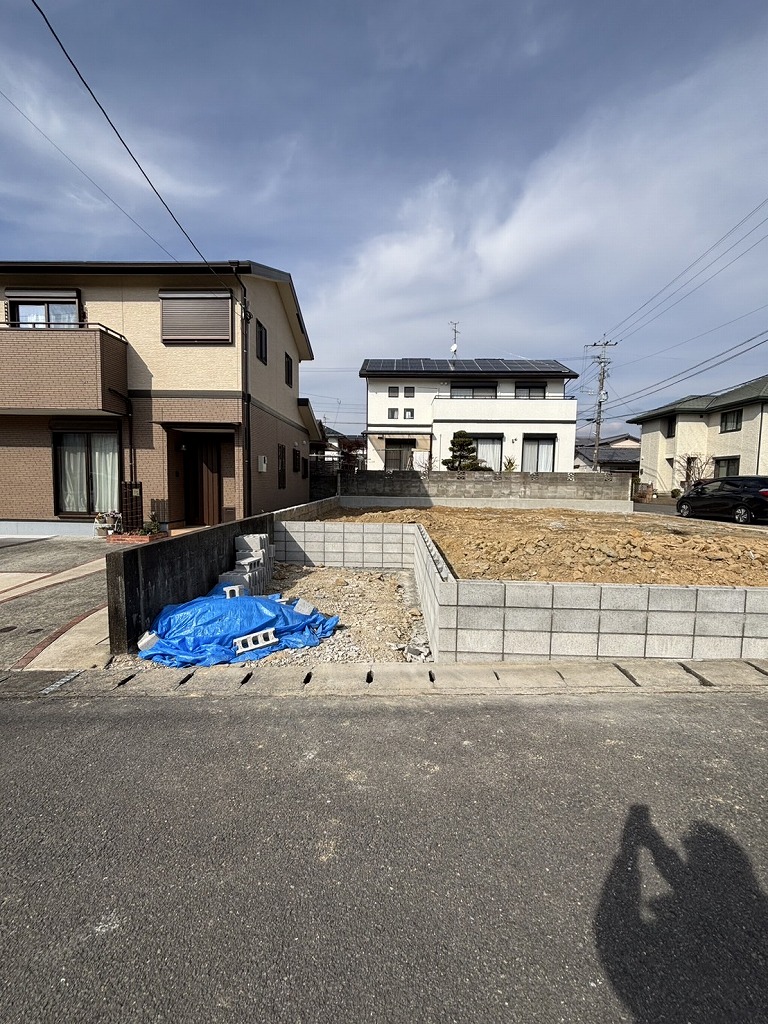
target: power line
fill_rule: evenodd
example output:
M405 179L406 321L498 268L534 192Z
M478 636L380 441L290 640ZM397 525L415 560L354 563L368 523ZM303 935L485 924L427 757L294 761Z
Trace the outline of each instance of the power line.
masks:
M65 152L20 108L0 89L0 95L54 148L74 167L85 177L88 182L92 185L111 203L153 242L175 262L179 262L177 258L171 253L139 223L96 182Z
M658 355L665 354L669 352L724 328L767 308L768 304L765 304L722 324L670 346L622 363L616 363L620 367L625 367Z
M751 211L695 260L690 264L666 285L658 291L644 303L622 320L613 326L607 333L611 336L628 321L666 291L705 258L724 241L727 239L761 209L768 204L768 196Z
M732 360L767 343L768 338L762 337L768 333L768 328L728 349L723 354L727 358L712 357L694 365L687 370L681 371L655 384L645 387L634 394L615 399L606 404L611 407L635 401L657 391L665 390ZM756 340L762 338L761 342ZM749 345L748 349L743 347Z
M178 219L153 183L137 158L133 153L107 112L82 74L53 27L47 16L36 0L31 0L32 5L36 8L62 52L87 91L102 113L115 134L149 186L202 261L225 287L228 287L207 260Z
M721 273L739 259L748 253L768 237L768 233L761 237L749 247L737 255L722 267L717 270L703 281L662 310L655 316L643 323L639 321L637 326L631 325L635 328L624 335L618 340L623 341L632 336L640 330L646 327L703 286ZM723 253L720 257L718 257L699 272L700 273L712 266L727 253ZM753 232L750 231L735 243L735 245L742 241ZM681 288L690 283L698 274L680 286ZM767 221L763 220L757 225L752 230L754 230ZM652 308L655 309L660 305L667 301L667 298ZM726 252L729 252L735 246L731 246ZM681 289L677 288L672 294L677 294L675 293Z

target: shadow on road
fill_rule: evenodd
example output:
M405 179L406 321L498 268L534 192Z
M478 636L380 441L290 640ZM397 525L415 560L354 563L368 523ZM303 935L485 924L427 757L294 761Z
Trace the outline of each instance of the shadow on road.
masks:
M601 962L618 996L640 1024L749 1024L768 1022L768 901L757 880L745 851L726 833L705 821L696 821L682 840L686 859L682 859L651 823L648 807L639 805L630 808L624 828L620 850L606 879L594 922L597 949ZM650 899L643 895L651 888L666 890ZM651 870L643 875L643 859Z

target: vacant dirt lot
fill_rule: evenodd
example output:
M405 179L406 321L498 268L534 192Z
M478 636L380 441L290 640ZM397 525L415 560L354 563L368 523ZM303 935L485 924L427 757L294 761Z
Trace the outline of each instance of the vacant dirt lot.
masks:
M423 524L459 578L474 579L700 585L768 586L768 530L651 514L594 513L556 509L526 510L479 509L435 506L428 509L372 509L356 514L351 510L341 510L328 518L352 522L402 522Z

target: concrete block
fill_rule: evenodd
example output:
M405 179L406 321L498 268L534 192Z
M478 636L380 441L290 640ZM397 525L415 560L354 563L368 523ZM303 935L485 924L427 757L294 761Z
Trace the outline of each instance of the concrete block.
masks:
M240 637L234 638L233 643L237 654L240 655L261 649L278 643L278 638L276 637L274 629L271 628L260 631L256 631Z
M553 587L553 607L565 609L599 609L601 592L600 586L592 584L561 584L555 583Z
M697 613L695 620L695 635L714 637L720 636L729 637L741 637L744 625L744 616L740 613L729 613L724 611L719 613Z
M458 582L455 577L451 575L448 579L440 579L436 588L436 593L439 603L444 606L451 605L456 605L458 602Z
M315 606L303 598L300 598L293 606L294 611L300 614L308 616L313 615L316 610Z
M566 632L558 633L553 632L550 651L552 657L568 657L573 656L592 657L596 658L598 653L598 637L597 633Z
M458 581L458 598L457 603L461 606L494 607L502 607L505 602L505 585L499 582L487 581Z
M552 612L552 628L553 634L562 633L599 633L600 611L589 609L554 608Z
M224 587L224 595L226 599L231 599L240 598L246 595L246 588L242 585L229 585ZM147 649L145 648L141 648L141 641L139 641L139 645L140 649Z
M642 658L644 654L646 639L644 633L618 633L602 633L599 638L598 649L598 657L608 657L613 658L617 657Z
M695 636L693 640L693 658L709 659L732 658L741 658L741 637L725 637Z
M690 636L694 633L695 614L691 612L659 611L648 611L648 617L647 630L649 634L665 634L685 636Z
M649 588L642 586L632 586L617 584L604 584L601 588L601 608L607 610L630 611L646 611L648 604L648 596Z
M636 688L629 678L611 664L597 662L576 664L568 662L559 662L553 665L562 676L568 692L576 691L593 692L608 690L614 691L633 692Z
M137 642L138 650L145 651L152 649L155 645L159 638L157 634L148 630L141 636Z
M708 660L700 661L692 660L687 663L687 667L691 669L709 685L726 689L739 688L753 688L768 689L768 677L757 669L742 660Z
M459 652L480 654L484 653L496 655L500 660L503 650L503 640L504 634L503 630L469 629L456 628L456 651ZM459 615L462 609L459 608Z
M646 634L646 615L645 611L621 610L609 610L603 609L600 613L600 633L605 634Z
M438 628L450 628L455 629L457 624L457 618L458 614L456 606L445 606L437 605L437 622Z
M518 631L506 629L504 633L504 639L503 654L505 659L515 655L535 655L549 657L550 652L551 640L549 632Z
M478 607L472 606L466 607L458 605L457 625L458 629L485 630L502 630L504 626L504 609L496 607Z
M457 651L455 659L456 663L467 664L475 664L480 663L496 665L502 660L502 655L495 653L476 652L468 651Z
M337 665L321 664L312 668L308 674L309 678L303 688L304 697L323 696L367 696L368 686L366 679L368 668L363 664L351 665Z
M701 685L697 679L686 671L675 660L647 659L630 659L623 656L618 662L618 667L628 672L641 690L654 690L670 692L686 692L697 691L701 690Z
M527 608L515 607L506 607L504 625L506 630L513 631L533 631L550 633L552 626L552 610L548 608L531 607Z
M749 637L745 636L742 642L742 649L741 658L762 659L768 658L768 637Z
M743 613L745 609L746 599L746 590L742 588L714 587L698 587L697 592L697 598L696 609L698 613L706 612Z
M645 654L646 658L664 658L685 659L693 656L693 634L683 635L666 634L662 635L653 635L649 634L646 638Z
M676 587L652 586L648 589L648 605L649 611L693 612L696 607L696 588L690 587Z
M745 594L745 609L747 613L764 614L768 615L768 588L747 588Z
M549 584L505 583L505 604L510 607L521 608L552 608L553 586Z

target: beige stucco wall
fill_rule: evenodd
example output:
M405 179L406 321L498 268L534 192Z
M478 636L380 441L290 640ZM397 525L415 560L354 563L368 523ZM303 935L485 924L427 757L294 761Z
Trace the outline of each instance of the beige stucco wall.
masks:
M742 408L742 430L721 432L721 411L714 411L708 414L686 413L678 415L675 438L664 438L663 433L665 420L653 420L642 424L641 449L641 481L653 484L658 491L666 492L681 486L685 473L681 463L689 456L697 455L705 460L739 457L739 475L748 475L768 472L768 424L761 404L753 403ZM711 462L707 469L707 475L714 475L714 467Z

